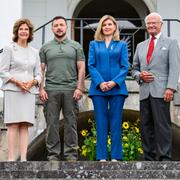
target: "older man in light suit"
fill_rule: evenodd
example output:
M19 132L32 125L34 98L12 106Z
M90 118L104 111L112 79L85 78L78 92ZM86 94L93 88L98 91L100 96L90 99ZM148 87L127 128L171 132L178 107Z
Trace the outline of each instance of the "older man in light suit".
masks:
M177 41L163 36L161 30L163 22L161 16L157 13L154 12L149 14L145 19L147 31L150 35L150 39L144 41L138 44L136 50L134 58L132 72L132 76L136 79L140 86L140 109L141 129L142 143L144 151L143 156L144 160L157 160L162 161L171 159L171 148L172 140L170 112L170 102L173 98L174 93L177 89L177 84L179 75L180 67L180 54L178 46Z

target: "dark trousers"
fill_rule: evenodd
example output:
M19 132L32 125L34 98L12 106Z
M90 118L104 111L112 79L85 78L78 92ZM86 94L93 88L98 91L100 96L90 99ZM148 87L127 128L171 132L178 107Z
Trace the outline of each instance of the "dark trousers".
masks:
M111 159L115 159L120 160L122 159L122 114L124 102L125 100L125 96L117 95L115 96L92 96L93 103L94 107L95 117L96 123L97 137L96 154L96 158L97 160L104 159L108 159L108 150L107 146L108 134L108 129L110 129L111 141ZM110 128L109 126L110 123Z
M140 101L140 111L141 127L141 131L142 143L144 151L143 158L144 156L144 160L158 160L160 161L165 160L169 160L171 159L172 139L172 133L170 115L170 103L163 100L163 98L155 98L150 95L147 99Z
M46 104L45 103L44 112L45 116L47 125L46 142L47 152L48 150L48 157L47 155L48 160L55 159L59 159L59 158L61 151L61 145L59 133L59 127L60 111L62 108L62 112L64 117L64 156L66 160L76 160L78 155L77 151L78 147L77 123L78 107L78 106L77 102L73 99L73 95L74 91L47 91L48 95L48 100Z

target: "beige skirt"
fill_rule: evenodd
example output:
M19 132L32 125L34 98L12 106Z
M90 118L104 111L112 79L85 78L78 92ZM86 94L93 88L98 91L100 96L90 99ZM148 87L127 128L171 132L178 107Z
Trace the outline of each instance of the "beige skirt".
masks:
M33 125L35 120L35 95L33 94L20 92L12 91L5 91L4 96L4 123L7 124L13 123L17 123L26 122L31 124L29 125Z

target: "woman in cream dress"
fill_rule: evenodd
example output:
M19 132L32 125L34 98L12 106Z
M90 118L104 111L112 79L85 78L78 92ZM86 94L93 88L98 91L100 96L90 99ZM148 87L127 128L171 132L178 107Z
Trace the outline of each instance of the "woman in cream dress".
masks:
M33 26L29 19L20 19L15 22L13 29L13 42L9 45L3 48L2 58L0 62L0 77L3 81L2 88L1 88L4 92L4 122L7 126L8 138L8 161L15 161L17 138L19 138L20 153L21 161L27 161L28 134L28 127L34 125L35 107L35 96L38 92L38 85L41 80L41 74L39 54L37 50L30 46L28 43L32 41L33 37Z

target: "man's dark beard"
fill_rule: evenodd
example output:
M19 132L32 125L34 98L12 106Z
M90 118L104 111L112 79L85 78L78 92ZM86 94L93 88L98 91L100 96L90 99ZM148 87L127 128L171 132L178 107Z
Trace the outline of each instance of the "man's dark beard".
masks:
M64 33L60 36L57 34L56 33L54 34L57 39L61 39L66 36L66 32Z

